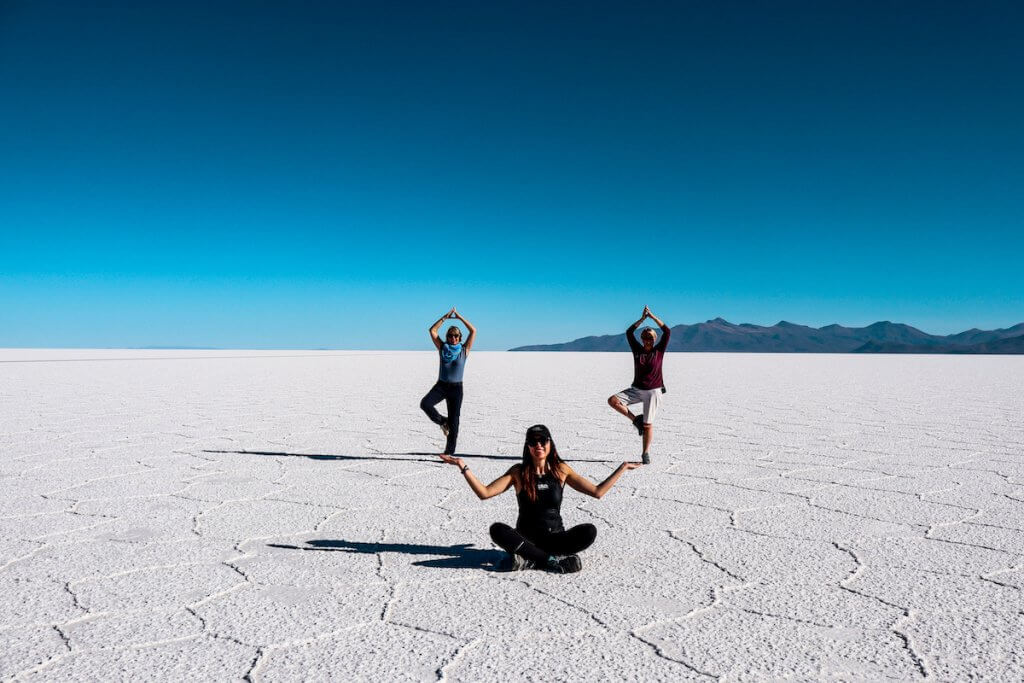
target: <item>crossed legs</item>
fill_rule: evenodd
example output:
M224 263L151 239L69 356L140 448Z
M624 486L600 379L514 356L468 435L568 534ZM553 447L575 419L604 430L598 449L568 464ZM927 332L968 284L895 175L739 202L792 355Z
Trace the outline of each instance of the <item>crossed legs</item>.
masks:
M590 546L595 540L597 531L595 526L589 523L578 525L564 531L547 534L530 539L517 530L504 523L493 523L490 528L490 536L495 543L511 554L516 554L534 563L535 566L542 567L546 565L550 556L563 556L574 555Z

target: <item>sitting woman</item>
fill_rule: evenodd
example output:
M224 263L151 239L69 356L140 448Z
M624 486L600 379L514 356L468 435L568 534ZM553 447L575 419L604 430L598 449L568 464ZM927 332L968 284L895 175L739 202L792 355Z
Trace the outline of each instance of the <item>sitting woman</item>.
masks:
M624 462L604 481L596 485L576 472L560 458L547 426L535 425L527 430L521 463L514 466L486 487L476 478L461 458L442 455L444 461L458 466L472 490L481 500L493 497L515 487L519 508L519 516L514 529L503 523L495 523L490 528L491 539L511 555L511 570L541 568L563 573L579 572L583 566L577 554L591 545L597 536L594 524L582 524L565 531L560 514L563 489L566 484L584 494L600 498L612 487L624 471L639 467L640 463Z

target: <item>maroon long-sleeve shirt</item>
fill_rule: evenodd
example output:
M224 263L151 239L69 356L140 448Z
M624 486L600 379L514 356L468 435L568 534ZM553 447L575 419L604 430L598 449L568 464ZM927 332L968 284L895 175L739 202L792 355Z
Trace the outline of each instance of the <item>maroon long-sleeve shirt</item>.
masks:
M645 351L643 345L634 337L637 326L633 324L626 332L627 339L633 355L634 371L633 387L646 390L664 388L662 369L663 359L671 333L669 327L662 327L662 337L650 352Z

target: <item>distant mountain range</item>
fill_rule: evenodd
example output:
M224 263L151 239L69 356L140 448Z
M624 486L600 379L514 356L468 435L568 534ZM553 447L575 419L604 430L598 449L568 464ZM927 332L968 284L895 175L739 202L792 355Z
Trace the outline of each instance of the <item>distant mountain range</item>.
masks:
M974 328L960 333L946 336L932 335L905 324L882 321L865 327L853 328L834 324L816 328L782 321L772 326L760 326L747 323L734 324L720 318L701 323L673 326L668 350L675 352L754 352L777 353L893 353L1024 354L1024 322L1009 328L987 331ZM615 334L583 337L567 343L522 346L510 351L574 351L579 352L628 351L624 331Z

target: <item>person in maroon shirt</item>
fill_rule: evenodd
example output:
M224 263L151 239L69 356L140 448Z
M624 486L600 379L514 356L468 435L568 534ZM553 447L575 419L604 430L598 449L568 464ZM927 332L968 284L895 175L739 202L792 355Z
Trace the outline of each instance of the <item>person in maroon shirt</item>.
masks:
M626 337L633 355L634 369L634 378L631 386L609 397L608 402L612 408L629 419L642 437L642 464L650 464L649 450L652 438L653 422L659 406L662 394L666 391L662 375L662 364L664 355L671 333L671 329L645 306L641 317L626 330ZM655 322L663 332L659 342L653 328L645 327L640 334L640 343L634 336L636 329L648 318ZM634 415L627 406L642 403L643 409L641 415Z

